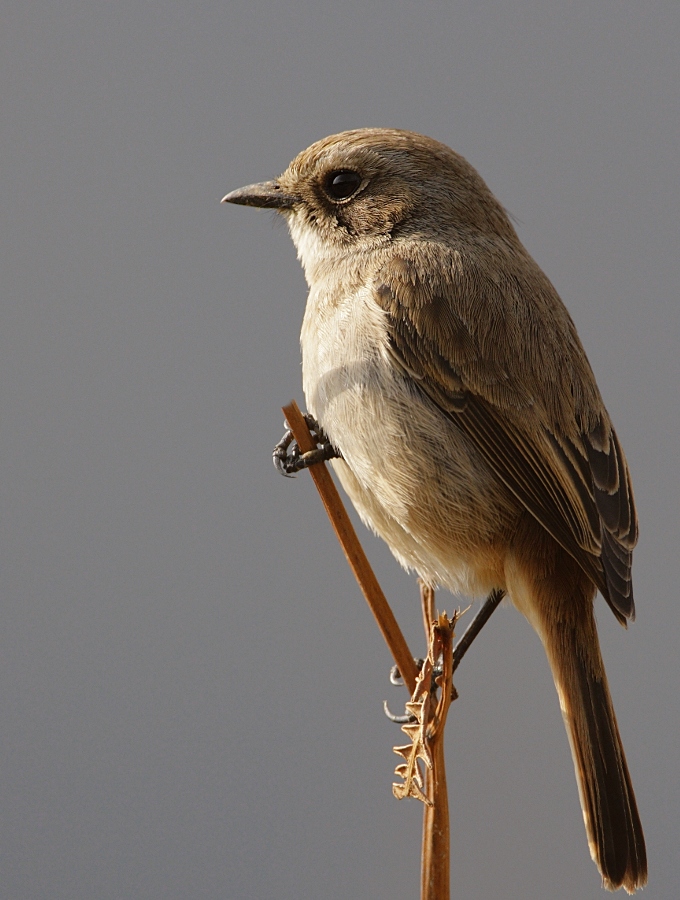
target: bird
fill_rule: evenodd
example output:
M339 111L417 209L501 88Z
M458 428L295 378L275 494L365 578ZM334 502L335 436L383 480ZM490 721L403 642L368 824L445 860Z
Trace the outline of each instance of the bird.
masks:
M506 211L471 164L444 144L413 132L388 128L361 128L326 137L300 153L280 177L230 192L224 202L275 210L285 218L309 287L301 334L303 388L307 407L338 453L332 466L364 523L386 541L397 560L427 583L476 597L502 590L535 629L546 650L571 748L590 852L606 889L633 892L648 882L645 841L600 650L593 609L598 590L621 625L636 617L630 570L639 528L628 465L574 324L552 284L522 244Z

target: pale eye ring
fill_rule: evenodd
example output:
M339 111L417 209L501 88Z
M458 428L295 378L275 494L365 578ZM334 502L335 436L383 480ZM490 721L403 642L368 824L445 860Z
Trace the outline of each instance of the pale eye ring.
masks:
M358 189L362 182L361 176L356 172L349 170L335 170L328 173L324 180L324 190L331 199L338 201L349 199Z

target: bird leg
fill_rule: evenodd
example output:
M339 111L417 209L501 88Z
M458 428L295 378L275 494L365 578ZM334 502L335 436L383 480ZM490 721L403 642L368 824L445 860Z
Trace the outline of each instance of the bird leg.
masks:
M455 671L462 659L474 640L504 597L506 592L502 589L496 587L488 596L453 649L453 671Z
M453 649L452 672L456 670L466 652L500 603L505 595L505 589L494 589L488 596ZM392 721L398 724L402 724L414 721L414 717L410 715L398 715L391 713L385 701L384 706L385 715ZM403 684L397 667L393 666L390 673L390 681L396 685ZM419 668L422 667L423 661L418 659ZM437 669L435 674L438 675L442 673Z

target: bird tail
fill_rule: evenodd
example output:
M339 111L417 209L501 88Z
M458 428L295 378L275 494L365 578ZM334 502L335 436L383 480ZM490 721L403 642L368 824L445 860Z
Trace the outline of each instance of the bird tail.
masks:
M544 546L539 549L534 531L531 543L531 554L517 553L508 573L510 594L516 605L523 611L542 639L552 671L571 747L591 856L600 870L605 888L612 890L622 887L630 894L647 883L647 863L644 836L601 656L593 609L595 588L572 558L545 533L540 539Z

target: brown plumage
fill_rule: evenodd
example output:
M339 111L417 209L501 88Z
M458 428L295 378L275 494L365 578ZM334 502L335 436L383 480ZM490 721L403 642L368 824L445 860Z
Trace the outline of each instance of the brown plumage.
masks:
M598 588L621 624L635 615L630 569L638 526L627 464L571 319L551 284L524 248L506 214L476 171L459 155L428 137L389 129L363 129L329 137L302 152L279 179L231 193L228 201L277 209L285 215L311 287L301 337L306 405L344 456L335 469L364 521L385 539L400 562L429 581L477 596L502 587L539 633L550 662L572 749L590 848L607 888L633 891L647 882L644 839L602 663L592 605Z

